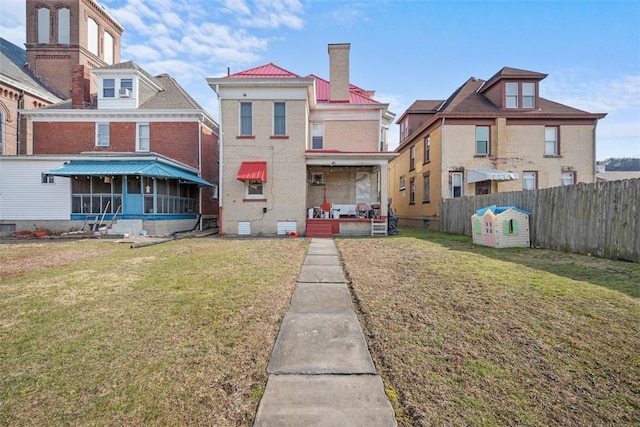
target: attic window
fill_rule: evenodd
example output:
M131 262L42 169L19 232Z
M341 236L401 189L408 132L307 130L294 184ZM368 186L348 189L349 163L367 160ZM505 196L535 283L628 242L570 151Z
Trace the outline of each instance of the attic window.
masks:
M115 96L115 79L111 78L107 79L103 79L103 98L114 98Z
M505 83L505 92L506 108L518 108L518 83Z
M535 108L535 83L522 83L522 108Z

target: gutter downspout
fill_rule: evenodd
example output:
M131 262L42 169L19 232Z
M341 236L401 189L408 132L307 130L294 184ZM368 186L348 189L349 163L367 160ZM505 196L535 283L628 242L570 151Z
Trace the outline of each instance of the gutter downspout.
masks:
M198 124L199 125L198 140L198 169L202 179L202 137L203 127L202 120L205 120L202 114L201 119ZM203 192L205 191L202 187L199 190L199 218L197 226L199 227L199 231L202 231L202 226L203 222L202 218L203 206Z
M24 90L21 90L18 99L18 105L16 121L17 125L16 144L16 154L20 156L21 144L21 138L22 130L21 115L20 110L24 108Z
M219 93L219 84L217 84L215 91L217 95L219 107L219 126L218 128L219 132L218 145L219 149L218 154L219 181L218 186L218 202L219 206L218 221L219 236L223 237L225 234L223 231L222 223L223 219L223 169L224 165L223 146L223 140L224 136L223 127L223 119L222 102Z
M442 183L447 182L448 185L448 174L445 174L444 166L445 140L445 121L446 121L445 117L442 117L441 122L441 157L440 161L441 161L440 167L441 173L441 192L443 187L446 189L447 195L449 191L449 186L442 186ZM443 194L441 194L441 199L448 198ZM438 212L438 213L441 218L440 212ZM442 224L441 227L442 230Z

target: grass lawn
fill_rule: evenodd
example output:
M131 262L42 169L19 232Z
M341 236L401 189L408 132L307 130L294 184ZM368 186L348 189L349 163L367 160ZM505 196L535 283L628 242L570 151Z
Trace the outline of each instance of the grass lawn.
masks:
M383 378L401 425L503 426L508 425L549 426L640 425L640 265L537 249L494 249L471 245L471 238L403 229L400 235L384 239L336 239L372 355Z
M175 241L131 250L130 245L101 241L0 244L0 425L15 426L69 425L169 425L250 426L266 382L266 368L282 317L287 310L308 243L302 239L250 240L200 239Z

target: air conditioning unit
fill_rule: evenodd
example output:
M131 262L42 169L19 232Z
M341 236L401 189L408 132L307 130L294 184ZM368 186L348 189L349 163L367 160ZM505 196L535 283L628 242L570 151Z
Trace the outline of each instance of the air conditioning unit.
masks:
M131 95L131 90L128 88L120 88L119 91L119 97L124 98L129 98Z

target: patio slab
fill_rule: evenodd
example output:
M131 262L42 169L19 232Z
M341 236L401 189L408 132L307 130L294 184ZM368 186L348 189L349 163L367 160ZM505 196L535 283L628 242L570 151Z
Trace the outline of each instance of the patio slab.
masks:
M367 375L324 375L320 376L270 375L257 412L254 427L328 426L354 427L358 426L377 427L392 427L397 425L392 407L385 394L382 380L379 376Z
M357 318L354 312L325 314L288 313L284 317L267 370L268 374L375 374L375 369Z

